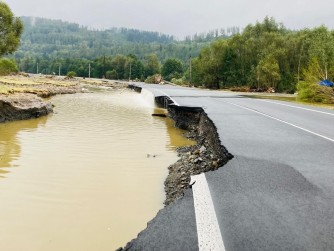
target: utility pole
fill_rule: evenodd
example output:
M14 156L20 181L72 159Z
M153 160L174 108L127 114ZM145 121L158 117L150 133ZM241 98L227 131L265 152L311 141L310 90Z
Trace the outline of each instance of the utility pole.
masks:
M91 64L89 62L89 79L91 75Z
M37 62L37 74L39 74L39 64Z
M189 67L190 79L190 85L192 81L192 58L190 54L189 60L190 68Z
M131 72L132 68L131 63L130 61L130 65L129 78L129 82L131 79Z
M60 77L61 69L61 64L59 64L59 71L58 72Z
M106 57L104 54L103 61L103 77L101 78L105 78L106 76Z

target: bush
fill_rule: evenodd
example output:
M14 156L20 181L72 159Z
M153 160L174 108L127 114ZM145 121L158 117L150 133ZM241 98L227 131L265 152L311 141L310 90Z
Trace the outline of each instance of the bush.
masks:
M303 82L298 83L297 87L298 95L297 99L301 101L318 103L329 104L334 104L334 89L331 87L322 86L317 83L307 82L301 81Z
M72 71L71 71L67 73L67 77L70 78L74 78L76 76L76 72Z
M162 80L162 76L159 74L155 74L155 75L147 77L147 80L146 78L145 83L159 84Z
M4 59L0 59L0 75L8 75L12 73L17 73L18 71L18 69L16 63L12 60L5 58Z

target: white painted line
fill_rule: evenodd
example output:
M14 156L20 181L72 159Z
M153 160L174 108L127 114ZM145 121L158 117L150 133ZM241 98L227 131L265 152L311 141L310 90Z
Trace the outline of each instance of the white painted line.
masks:
M195 182L196 183L192 186L194 201L198 239L199 251L224 251L225 249L216 215L210 192L204 172L201 175L191 176L191 183Z
M166 93L164 91L158 90L156 91L158 91L165 95L167 97L171 99L176 106L179 106L179 104L172 98Z
M324 114L334 116L334 113L325 112L312 109L308 108L301 107L285 104L272 101L260 99L255 99L259 101L271 103L284 106L290 107L298 109L310 111Z
M254 112L270 118L276 120L280 122L294 127L309 133L317 136L323 138L332 142L334 142L334 139L330 138L320 134L314 132L304 128L291 123L285 121L278 118L276 118L272 116L247 107L225 101L223 102L225 102L238 107Z

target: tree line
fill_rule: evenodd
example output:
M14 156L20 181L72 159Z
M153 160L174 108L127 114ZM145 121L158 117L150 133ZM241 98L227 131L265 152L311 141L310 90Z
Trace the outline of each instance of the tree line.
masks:
M75 72L77 76L117 79L131 79L144 80L155 74L162 74L165 80L183 84L201 85L213 89L233 87L245 87L249 89L260 90L274 89L275 91L293 93L297 88L297 84L304 81L313 83L325 79L334 80L334 31L322 26L311 29L295 30L289 30L272 18L266 17L263 21L248 25L242 31L237 27L212 31L205 35L200 35L195 34L193 38L188 37L183 41L177 41L171 36L153 32L148 32L122 28L115 28L104 31L92 30L75 24L39 18L22 18L23 25L19 19L13 17L12 13L8 16L10 10L6 4L2 4L1 9L3 17L2 22L9 20L8 27L10 26L14 35L9 34L4 38L13 39L7 43L2 43L1 54L12 53L16 48L24 25L25 29L21 38L21 47L13 54L20 71L33 73L54 74L64 75L71 71ZM233 34L230 38L227 33ZM5 62L6 66L11 62Z
M274 18L266 17L262 22L258 22L254 25L248 25L241 34L238 34L228 39L221 39L214 42L200 51L199 56L192 61L193 75L192 80L196 85L200 85L204 84L206 87L215 89L236 86L246 86L253 89L265 90L271 87L280 92L294 92L298 82L310 80L310 75L316 81L325 79L334 80L334 32L323 26L312 29L306 29L295 31L286 29L283 24L276 22Z
M156 54L160 61L163 62L169 58L177 58L184 62L188 60L189 56L197 56L202 48L217 38L226 37L230 34L237 31L237 27L225 29L221 29L219 33L212 31L205 33L197 34L182 41L178 41L172 36L156 32L142 31L133 29L121 28L114 28L103 30L90 29L79 25L58 20L52 20L43 18L21 17L24 27L24 31L21 37L21 45L12 57L20 64L25 61L25 69L36 69L33 66L34 61L57 61L69 58L78 61L93 60L106 57L114 57L118 55L134 55L143 62L149 54ZM30 61L31 67L26 67L28 61Z

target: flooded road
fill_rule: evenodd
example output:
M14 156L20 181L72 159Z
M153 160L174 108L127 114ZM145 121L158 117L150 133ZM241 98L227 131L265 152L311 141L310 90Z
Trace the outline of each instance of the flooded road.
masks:
M52 102L55 106L55 114L38 119L0 124L0 250L113 250L124 245L138 234L163 206L164 195L163 184L168 172L167 167L178 159L174 148L191 143L182 136L182 131L173 128L173 122L165 118L150 116L155 110L152 98L127 90L125 91L107 91L94 93L59 96L53 98Z

